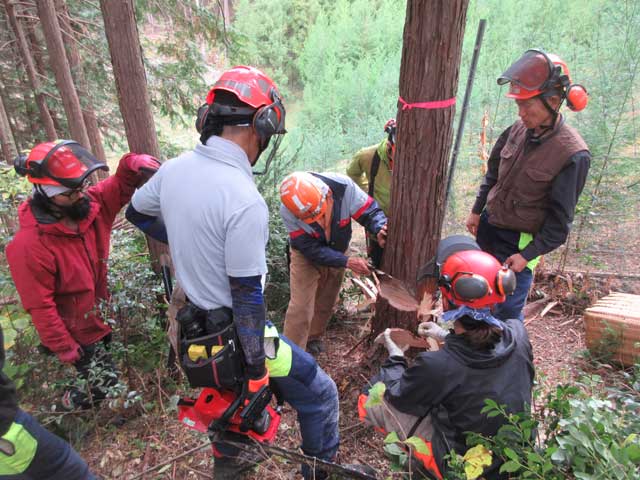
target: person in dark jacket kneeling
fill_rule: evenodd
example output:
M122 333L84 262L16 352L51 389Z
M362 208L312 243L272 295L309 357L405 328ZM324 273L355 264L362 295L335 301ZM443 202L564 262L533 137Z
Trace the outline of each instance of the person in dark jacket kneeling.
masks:
M443 320L454 324L449 332L431 321L419 324L418 333L444 343L440 350L421 353L410 366L404 356L403 350L392 341L388 328L382 335L389 357L371 383L383 382L384 386L383 402L372 407L367 404L369 391L360 396L358 408L361 420L387 432L396 432L401 441L414 435L427 445L428 455L413 449L414 455L412 462L423 477L443 479L447 471L445 456L453 451L462 456L466 451L466 433L472 432L488 436L495 435L506 419L500 417L489 417L481 412L487 398L505 406L508 412L515 413L529 410L534 373L532 350L524 324L517 319L502 321L492 315L491 309L515 290L515 274L489 254L482 251L474 241L464 236L451 236L440 243L436 258L421 270L420 277L437 276L443 299ZM496 459L484 473L484 479L498 478L499 463Z

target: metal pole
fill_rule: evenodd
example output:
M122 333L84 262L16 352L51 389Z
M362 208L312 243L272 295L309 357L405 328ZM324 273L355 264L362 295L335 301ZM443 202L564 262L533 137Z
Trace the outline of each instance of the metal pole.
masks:
M457 159L464 130L464 126L473 84L478 58L486 24L486 19L481 19L479 23L473 55L468 77L460 118L448 173L445 203L445 210L449 200L454 174Z

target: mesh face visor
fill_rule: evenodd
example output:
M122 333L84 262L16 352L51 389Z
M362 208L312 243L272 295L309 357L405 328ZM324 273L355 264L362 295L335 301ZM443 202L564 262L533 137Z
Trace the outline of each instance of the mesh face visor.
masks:
M527 50L520 59L513 64L496 80L500 86L511 82L527 90L542 90L552 76L554 67L547 55L537 50Z
M58 182L64 186L73 189L80 187L88 176L96 170L101 169L108 170L108 166L97 159L87 150L77 143L73 142L65 142L57 145L50 151L42 161L42 174Z

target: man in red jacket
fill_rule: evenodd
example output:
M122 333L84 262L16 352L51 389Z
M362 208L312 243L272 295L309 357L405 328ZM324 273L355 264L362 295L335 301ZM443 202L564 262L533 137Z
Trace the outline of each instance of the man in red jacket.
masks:
M34 186L32 196L19 206L19 230L5 250L12 276L23 305L29 313L44 346L55 354L61 362L74 365L80 376L88 381L91 395L84 389L73 388L65 393L62 405L67 408L88 408L94 403L105 398L107 388L118 383L114 363L104 347L110 339L111 327L104 322L98 311L99 301L108 299L107 284L107 265L112 225L120 209L128 203L133 193L159 166L159 162L149 155L127 154L121 158L116 174L86 189L88 175L99 169L108 170L107 166L76 142L64 140L39 144L26 155L16 157L15 168L19 175L25 175Z

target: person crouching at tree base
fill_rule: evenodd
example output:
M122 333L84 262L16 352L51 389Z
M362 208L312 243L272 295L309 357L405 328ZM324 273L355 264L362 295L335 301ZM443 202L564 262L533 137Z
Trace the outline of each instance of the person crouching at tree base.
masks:
M285 177L280 186L280 214L289 234L290 256L290 300L284 321L284 335L315 356L325 349L321 340L339 295L345 267L358 274L368 275L370 271L367 262L364 258L345 255L352 236L351 222L352 218L365 227L368 232L376 236L381 247L386 243L387 219L375 200L365 193L347 176L333 173L321 173L295 172Z
M33 195L18 207L19 229L6 249L7 259L15 285L24 308L30 314L45 351L53 352L62 363L73 365L81 378L87 382L89 388L72 387L64 393L62 404L64 409L88 408L105 398L109 389L117 384L118 378L115 366L106 348L110 342L112 329L98 313L99 302L108 300L107 269L111 230L117 214L129 200L135 190L157 170L159 162L151 156L130 153L123 156L114 175L92 186L87 183L88 176L98 170L108 170L108 167L75 141L62 140L38 144L28 153L17 157L14 164L17 174L25 176L33 185Z
M565 243L572 224L577 203L584 186L590 166L591 155L585 142L577 131L566 123L560 109L565 100L569 110L578 112L586 107L588 99L586 90L580 85L572 83L567 65L556 55L537 50L528 50L497 79L499 85L510 84L507 96L515 101L520 119L504 131L495 143L488 161L487 171L466 224L468 231L475 236L481 248L509 266L517 275L517 291L503 303L497 306L494 315L500 319L523 318L523 310L533 279L533 271L541 256L556 249Z
M394 161L397 128L395 119L389 119L384 126L384 131L387 136L378 144L361 149L354 156L346 171L347 175L364 191L375 200L388 218L390 217L390 209L392 174ZM376 268L380 267L384 250L377 241L375 235L367 234L367 254L370 258L372 265Z
M366 423L388 432L396 432L401 442L411 437L417 437L422 448L412 448L411 471L422 473L426 478L446 479L447 469L445 456L453 451L462 456L467 449L465 440L467 433L472 432L488 436L495 435L506 419L482 414L485 399L491 399L513 414L530 409L534 370L531 346L523 323L516 319L502 321L495 318L489 309L504 300L515 288L514 274L486 252L481 251L475 241L463 236L453 236L441 241L435 260L423 272L437 277L443 301L442 321L453 322L453 328L448 332L432 321L419 324L418 333L445 343L440 350L423 352L409 365L401 348L392 341L389 330L383 332L384 343L390 355L359 400L358 407L360 418ZM499 478L499 460L495 459L482 476L487 479ZM368 402L371 384L376 390L385 389L381 402Z

